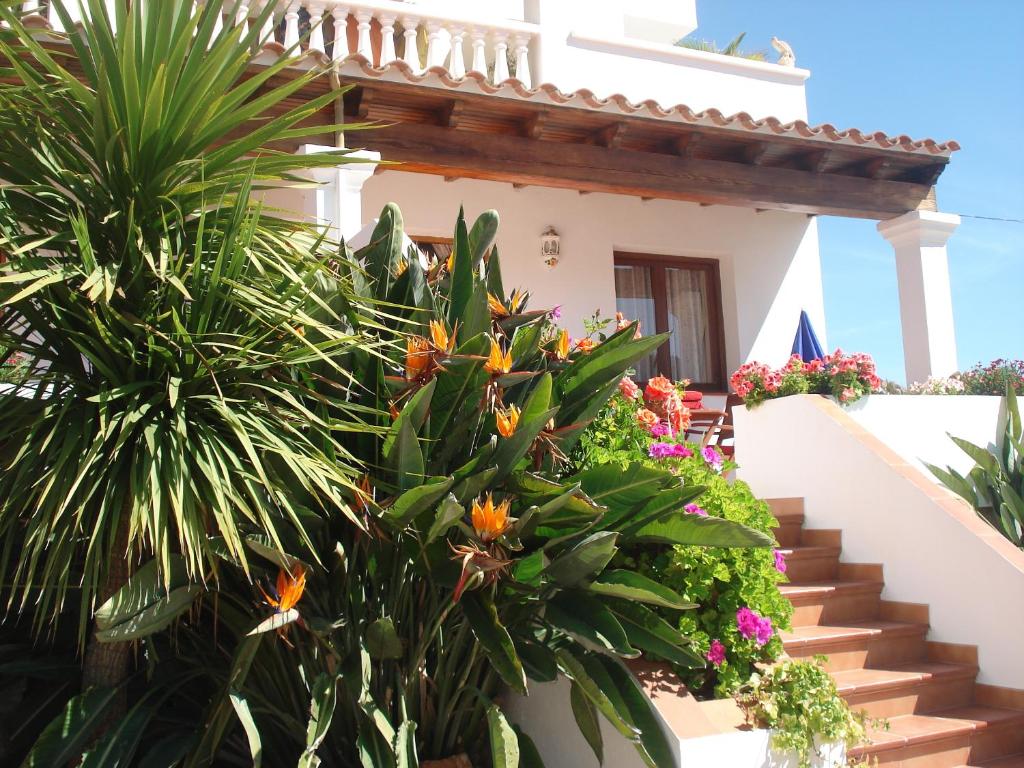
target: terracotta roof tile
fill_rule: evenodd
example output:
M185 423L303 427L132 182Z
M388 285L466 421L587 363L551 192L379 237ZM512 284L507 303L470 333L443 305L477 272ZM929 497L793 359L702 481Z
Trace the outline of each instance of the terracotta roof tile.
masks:
M588 109L601 112L660 119L697 126L701 125L753 133L809 139L824 143L857 146L870 145L876 148L925 155L947 157L961 148L956 141L938 142L930 138L915 140L905 135L891 136L883 132L868 132L857 129L840 130L828 123L813 126L802 120L785 123L774 117L756 119L746 112L727 115L713 108L696 113L683 103L668 108L651 99L635 104L622 94L613 94L605 98L598 97L587 88L565 93L549 82L529 89L513 77L497 85L488 82L485 76L477 72L470 72L461 78L454 78L445 68L436 66L417 73L405 61L397 60L382 67L375 66L362 55L352 54L337 64L343 77L411 83L469 93L485 94L537 103Z

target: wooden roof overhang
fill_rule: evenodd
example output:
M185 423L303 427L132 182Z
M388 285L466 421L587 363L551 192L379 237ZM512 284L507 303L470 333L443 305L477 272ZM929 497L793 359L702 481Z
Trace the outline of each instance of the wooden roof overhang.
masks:
M875 219L891 218L920 207L950 158L943 155L837 142L828 139L778 135L739 128L696 125L664 118L622 114L610 115L603 111L460 90L378 78L343 77L342 83L353 87L344 95L344 120L351 122L373 122L373 130L347 132L346 146L380 151L383 160L402 164L395 170L570 189L772 210Z

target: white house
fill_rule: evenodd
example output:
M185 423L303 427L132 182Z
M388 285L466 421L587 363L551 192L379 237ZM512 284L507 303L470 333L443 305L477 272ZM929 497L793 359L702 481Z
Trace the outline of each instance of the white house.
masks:
M342 82L352 87L344 98L343 122L377 124L374 130L325 135L324 145L357 147L379 166L344 166L317 195L276 195L275 204L319 216L350 238L391 200L400 205L409 234L429 247L444 248L460 205L470 217L492 207L503 217L498 240L508 284L529 287L537 305L560 305L571 332L582 332L582 320L598 310L607 318L618 309L643 321L644 330L673 330L672 340L649 369L693 381L706 391L723 392L729 371L752 359L779 365L788 356L800 311L806 310L820 336L826 336L816 216L826 214L872 218L895 248L908 381L951 373L957 367L945 245L959 220L935 211L933 187L957 145L806 124L807 69L680 48L671 44L697 26L696 0L635 0L629 3L568 0L313 2L288 2L276 35L287 45L312 28L307 44L312 56L334 59ZM553 230L561 240L559 262L548 267L542 253L542 234Z

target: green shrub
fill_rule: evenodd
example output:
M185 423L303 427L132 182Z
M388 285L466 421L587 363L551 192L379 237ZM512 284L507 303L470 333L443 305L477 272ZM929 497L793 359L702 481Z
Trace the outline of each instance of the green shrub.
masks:
M1024 360L1007 360L999 358L985 365L979 363L969 370L956 374L963 384L965 394L976 395L989 395L1002 396L1009 386L1017 395L1024 395Z
M713 640L724 645L724 659L718 665L710 661L702 668L677 670L690 689L703 696L728 696L749 678L757 663L775 660L783 652L777 629L788 629L793 607L779 592L777 585L783 579L773 549L730 549L692 546L656 547L648 546L625 550L622 562L674 590L699 607L687 612L662 611L664 616L673 621L707 659ZM640 399L619 395L610 402L584 435L576 460L583 466L607 463L627 464L639 460L656 467L667 468L682 478L683 484L704 487L698 506L709 516L733 521L770 535L776 523L767 504L755 497L746 483L725 478L733 463L723 460L713 447L705 458L698 445L687 447L692 456L655 458L651 453L682 451L663 446L679 446L678 441L663 442L653 437L647 427L637 422L637 414L644 406ZM772 637L760 646L756 637L741 636L736 613L745 608L772 622ZM721 461L721 469L715 469L716 458Z
M786 660L753 675L736 698L751 725L773 730L772 746L779 751L795 751L800 768L810 768L813 757L819 753L819 745L842 743L849 749L865 740L866 725L885 726L879 721L870 720L861 713L854 713L839 695L833 678L821 665L825 657L816 657L815 661Z

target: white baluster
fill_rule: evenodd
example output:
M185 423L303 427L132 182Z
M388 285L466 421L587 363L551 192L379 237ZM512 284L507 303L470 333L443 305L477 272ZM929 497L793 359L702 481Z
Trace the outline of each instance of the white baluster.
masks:
M420 60L417 43L417 31L420 20L417 17L407 16L402 18L403 33L405 44L403 59L410 67L415 72L420 72L421 68Z
M222 13L222 4L221 0L210 0L210 5L217 10L215 10L215 17L214 24L210 41L210 47L219 38L223 30Z
M522 82L526 88L532 88L532 80L529 62L529 48L530 36L525 34L516 34L513 39L515 59L515 77Z
M104 4L106 9L106 16L113 32L117 33L117 15L116 6L118 0L104 0Z
M442 51L441 35L442 27L440 22L431 20L426 23L428 42L426 58L426 67L429 68L437 66L443 66L444 58Z
M69 17L72 27L83 19L80 6L75 2L67 2L63 4ZM62 19L56 12L52 3L49 9L50 22L51 26L55 31L62 32L67 32Z
M324 5L321 3L311 3L306 4L309 15L310 33L308 41L308 49L324 54L326 50L322 25L323 21Z
M495 48L495 62L493 78L493 84L499 84L510 78L508 69L507 52L508 47L507 42L508 36L506 32L495 31L492 35L494 40Z
M381 35L382 39L381 50L379 65L383 67L397 59L394 37L395 33L394 25L397 19L395 15L385 15L381 14L378 19L381 26Z
M234 20L234 25L241 27L241 35L243 36L248 33L248 28L249 6L245 3L239 3L235 5Z
M466 74L463 50L463 42L465 35L465 30L459 26L452 26L449 30L451 37L451 51L448 68L452 77L457 78L463 78Z
M30 14L37 13L39 8L39 0L24 0L22 7L25 14Z
M373 56L371 38L371 31L372 13L365 11L356 11L355 16L358 34L357 41L357 53L365 57L372 62Z
M262 26L258 43L259 47L267 44L276 42L275 36L276 20L276 12L271 12L266 18ZM276 0L261 0L259 7L261 13L267 6L276 4Z
M485 40L486 32L479 28L475 27L470 30L471 43L473 51L472 70L473 71L486 75L487 71L486 52L486 45Z
M347 30L348 24L349 6L340 5L332 8L331 12L334 24L333 57L334 61L340 61L349 55L348 38Z
M299 43L299 11L297 0L292 0L287 6L284 14L285 24L284 40L283 44L286 49L290 49Z

